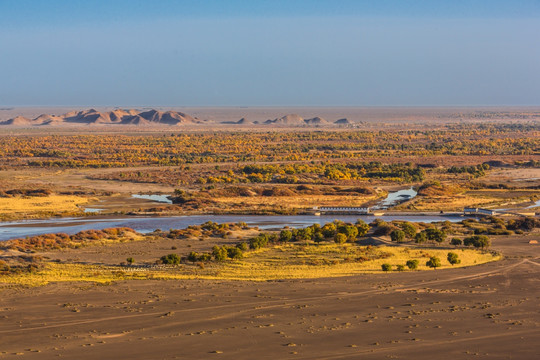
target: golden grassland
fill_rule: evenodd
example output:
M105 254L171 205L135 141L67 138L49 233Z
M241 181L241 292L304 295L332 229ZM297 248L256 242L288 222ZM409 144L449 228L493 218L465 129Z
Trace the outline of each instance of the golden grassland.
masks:
M146 268L60 263L46 263L44 267L34 272L3 276L0 281L7 285L39 286L54 282L91 282L99 284L109 284L114 281L148 279L164 280L197 279L260 281L309 278L336 277L365 273L382 273L381 265L385 263L392 265L395 271L397 265L405 265L407 260L415 259L419 261L418 271L428 270L433 271L424 264L432 255L440 258L443 269L477 265L501 259L501 255L469 249L444 249L383 246L375 247L350 244L313 244L307 245L289 244L264 248L254 251L246 252L244 258L239 260L229 260L217 263L208 263L202 266L186 264L168 267ZM452 266L447 260L447 254L451 251L457 253L462 263Z
M262 206L275 207L277 206L289 208L310 208L316 206L360 206L379 197L378 195L359 196L357 195L351 196L335 195L337 196L311 195L302 195L300 196L283 196L261 197L228 197L214 198L213 200L218 203L230 206L238 204L245 206Z
M74 195L50 195L45 197L26 197L22 196L8 197L0 197L0 217L5 219L13 217L35 216L52 214L79 213L81 212L79 205L86 204L89 200L88 198Z
M498 205L503 201L499 198L487 196L454 195L456 196L442 197L420 197L399 207L395 207L396 210L403 208L412 209L419 211L462 211L464 207L490 207Z

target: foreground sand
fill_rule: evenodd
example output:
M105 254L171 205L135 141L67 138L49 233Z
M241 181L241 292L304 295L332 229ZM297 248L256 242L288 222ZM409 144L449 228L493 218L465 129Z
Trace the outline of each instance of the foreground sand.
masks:
M420 359L444 358L465 359L473 358L535 359L540 355L537 339L540 334L540 317L538 313L540 254L538 246L527 244L534 235L518 239L498 239L492 246L507 255L505 260L467 268L372 275L325 279L276 281L259 283L235 281L139 281L121 282L108 286L81 284L55 284L42 287L23 289L1 289L0 310L0 358L29 358L44 359L62 357L73 359L119 358L144 359L205 359L214 357L232 359L269 359L286 358L309 359L385 358Z

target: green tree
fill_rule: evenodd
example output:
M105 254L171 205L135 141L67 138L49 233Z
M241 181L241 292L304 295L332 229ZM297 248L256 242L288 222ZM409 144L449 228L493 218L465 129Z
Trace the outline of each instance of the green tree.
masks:
M163 264L167 264L176 265L180 263L181 259L178 255L173 253L174 254L169 254L161 257L161 259L160 259Z
M216 260L217 261L223 261L227 259L228 257L228 252L226 248L224 247L220 247L216 245L212 249L212 254Z
M370 226L362 220L360 219L358 219L355 225L358 231L357 237L362 237L366 235L370 229Z
M412 239L414 238L417 232L417 230L416 226L409 222L405 222L400 225L400 226L404 233L407 238Z
M401 230L395 230L391 232L390 235L392 241L400 243L404 241L405 237L405 232Z
M282 242L288 242L292 240L293 234L290 230L287 230L285 229L281 231L280 234L279 240Z
M462 245L462 240L458 238L453 238L452 240L451 238L450 244L455 246L459 246Z
M392 265L387 263L385 263L381 265L382 270L386 272L392 271Z
M339 244L342 244L346 242L347 240L347 236L345 234L341 233L337 233L334 238L334 241Z
M337 232L337 228L335 224L333 223L327 223L321 228L322 234L323 234L325 238L329 239L334 237L335 236Z
M415 259L411 259L406 262L406 265L409 269L414 270L418 268L419 262L419 261Z
M132 265L134 262L135 261L133 257L128 257L126 260L129 265Z
M426 262L426 266L436 269L436 268L441 266L441 262L439 258L434 256L433 257L429 257L431 258Z
M428 240L438 242L436 243L441 243L445 241L446 235L443 231L436 228L428 228L427 230L426 228L426 233Z
M415 242L418 243L423 243L427 241L427 235L425 231L421 231L415 235Z
M453 265L461 263L461 261L459 258L458 254L453 252L449 252L447 255L447 259L450 264Z

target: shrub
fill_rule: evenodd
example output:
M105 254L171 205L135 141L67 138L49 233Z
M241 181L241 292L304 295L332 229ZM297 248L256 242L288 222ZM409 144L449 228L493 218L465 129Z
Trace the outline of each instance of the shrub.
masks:
M200 255L196 252L193 251L188 254L187 259L189 261L194 262L198 261L199 256Z
M449 263L453 265L461 263L461 261L458 256L459 255L453 252L449 252L447 255L447 259Z
M333 223L326 223L321 229L323 236L328 239L331 238L332 238L336 235L337 229L335 224Z
M216 245L217 246L214 246L212 250L212 254L216 260L217 261L223 261L227 259L228 257L228 252L226 248L224 247L220 247Z
M134 258L132 257L128 257L126 260L128 264L132 265L134 262Z
M250 239L249 241L249 245L250 249L255 249L255 250L260 248L266 246L268 242L268 238L267 234L262 233L255 237Z
M242 250L237 247L226 247L227 255L229 258L234 259L240 259L243 257L243 253Z
M397 265L396 268L397 271L403 271L405 270L405 266L401 264L399 265Z
M249 249L249 245L247 243L243 242L241 243L239 243L235 246L237 247L241 250L243 251L247 251Z
M416 226L409 222L405 222L400 225L400 226L406 237L410 239L414 238L414 237L416 234L417 230Z
M451 245L458 246L462 245L462 243L463 243L461 239L457 238L453 238L450 242Z
M336 243L341 244L345 243L347 241L347 237L346 235L342 233L339 233L335 235L334 240Z
M385 263L381 265L382 270L386 272L391 271L392 271L392 265L387 263Z
M409 269L414 270L418 268L419 262L419 261L415 259L411 259L406 262L406 265Z
M365 236L368 232L370 230L370 226L362 220L360 219L358 219L355 225L358 231L358 232L357 236L360 237Z
M489 247L491 245L491 241L490 240L487 236L483 235L473 235L475 236L468 237L463 240L464 245L467 246L473 246L477 248L482 248L482 250Z
M395 230L391 232L390 235L392 241L400 243L404 241L405 237L405 232L401 230Z
M176 265L180 263L181 259L177 254L172 253L164 256L160 259L163 264L167 264Z
M415 242L418 243L423 243L427 241L427 235L425 231L421 231L415 235Z
M428 240L433 241L440 243L444 242L446 235L443 231L436 228L429 228L425 230Z
M279 240L282 242L288 242L292 240L293 234L290 230L282 230L280 233Z
M435 269L441 266L441 262L439 258L437 257L430 257L430 259L426 262L426 266L431 267Z

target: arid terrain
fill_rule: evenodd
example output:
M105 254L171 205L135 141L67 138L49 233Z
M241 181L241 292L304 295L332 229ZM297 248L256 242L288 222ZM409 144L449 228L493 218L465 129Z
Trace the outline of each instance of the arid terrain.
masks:
M307 359L401 358L430 359L436 354L442 358L467 359L471 358L534 359L540 355L536 339L540 334L538 311L540 254L538 245L529 245L528 240L539 237L537 233L526 237L510 237L493 239L493 248L506 254L503 260L483 265L454 269L368 274L331 278L284 280L263 282L211 280L148 280L118 281L106 286L89 283L57 283L35 288L3 288L0 303L0 346L2 358L29 358L44 359L62 357L84 359L103 357L179 359L187 358L270 359L276 358Z
M4 108L0 113L0 358L54 358L265 359L385 359L479 358L532 359L540 357L537 339L540 334L539 300L540 232L540 110L535 108L142 108L138 109ZM317 218L326 207L329 216L356 215L349 208L367 209L357 222L334 221L263 229L245 224L247 215ZM107 221L174 219L225 215L238 217L235 223L194 222L186 228L153 228L139 231L125 227L106 227ZM77 225L93 224L75 232Z

